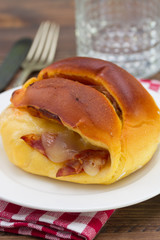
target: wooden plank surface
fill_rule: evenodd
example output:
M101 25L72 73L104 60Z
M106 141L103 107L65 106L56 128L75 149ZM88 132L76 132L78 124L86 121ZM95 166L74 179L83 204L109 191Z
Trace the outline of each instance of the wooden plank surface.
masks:
M29 37L33 38L41 21L46 20L55 21L60 24L61 28L57 51L55 60L57 60L76 55L76 47L74 29L74 0L21 0L23 1L15 0L0 0L0 62L1 62L14 42L20 38L25 37ZM118 240L122 239L125 240L155 240L160 239L160 196L157 197L136 205L116 210L115 212L96 238L96 240L109 240L107 239ZM17 240L40 239L34 237L22 236L0 232L0 240ZM160 72L151 78L160 79Z

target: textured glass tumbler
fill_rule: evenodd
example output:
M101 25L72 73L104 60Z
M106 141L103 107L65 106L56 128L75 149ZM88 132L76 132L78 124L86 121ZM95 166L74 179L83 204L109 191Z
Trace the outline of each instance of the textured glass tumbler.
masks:
M138 78L146 78L158 72L160 68L160 0L76 0L76 26L77 48L77 56L85 56L103 59L113 62L117 64Z

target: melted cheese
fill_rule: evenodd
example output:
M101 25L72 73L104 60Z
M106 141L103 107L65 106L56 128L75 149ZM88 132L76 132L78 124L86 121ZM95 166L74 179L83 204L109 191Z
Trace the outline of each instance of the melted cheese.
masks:
M91 176L93 176L97 175L101 167L105 165L105 160L99 156L93 156L93 152L92 150L96 150L98 149L90 144L87 144L78 134L68 130L65 130L67 131L57 133L57 134L47 132L43 133L41 137L43 146L45 150L46 154L50 160L56 163L65 162L69 161L67 160L72 160L73 166L69 166L74 168L74 159L76 163L76 161L80 161L80 163L83 168L84 172ZM87 152L91 150L91 153ZM66 166L64 170L67 170ZM83 150L88 150L86 152ZM76 156L80 156L78 157L76 159Z
M87 149L95 149L97 148L91 145L92 144L87 144L78 134L68 130L56 134L50 133L43 133L41 139L42 139L42 143L46 153L49 159L56 163L59 162L63 162L70 159L73 159L75 155L79 153L81 151Z

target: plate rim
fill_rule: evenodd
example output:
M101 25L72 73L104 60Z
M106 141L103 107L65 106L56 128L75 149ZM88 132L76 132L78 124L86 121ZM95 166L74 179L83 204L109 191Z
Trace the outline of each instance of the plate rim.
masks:
M68 206L51 206L51 204L48 206L43 206L43 204L39 203L38 205L29 201L25 202L20 200L21 199L13 198L11 199L10 195L8 195L5 193L0 192L0 198L3 200L26 207L48 211L52 211L69 212L88 212L101 211L115 209L125 207L139 203L149 199L159 194L160 194L160 189L156 188L154 189L153 187L153 191L146 196L148 197L142 195L141 197L139 194L139 198L128 201L128 203L124 202L125 203L117 201L116 203L111 203L113 204L109 207L103 205L105 204L100 204L96 207L91 204L90 208L84 206L71 207L70 204ZM9 96L16 89L10 89L0 94L0 99L6 96ZM149 92L155 100L156 102L156 99L159 95L156 91L149 90ZM99 193L91 194L91 196L97 197L102 196L106 197L104 193L102 192L103 193ZM156 154L160 154L160 145L157 150ZM141 171L144 167L143 168L134 173L127 177L128 178L139 171ZM74 195L74 200L80 197L77 194L76 198ZM1 173L3 174L4 173L0 172L0 178L2 178ZM3 109L2 110L0 105L0 114ZM36 190L33 190L34 194ZM123 179L119 181L119 182L124 180ZM7 104L8 106L9 102L9 100ZM94 199L97 201L97 198ZM62 183L63 185L63 181L61 181ZM107 185L105 185L106 187L107 189ZM71 195L69 199L72 197ZM24 187L25 186L21 187L24 188Z

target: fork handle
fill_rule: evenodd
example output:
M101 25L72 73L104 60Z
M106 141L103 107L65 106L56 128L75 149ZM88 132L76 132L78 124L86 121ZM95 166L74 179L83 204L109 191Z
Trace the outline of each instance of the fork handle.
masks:
M17 87L23 85L26 80L27 80L27 78L30 74L32 72L31 69L23 69L21 73L20 74L20 75L17 80L13 83L12 87Z

